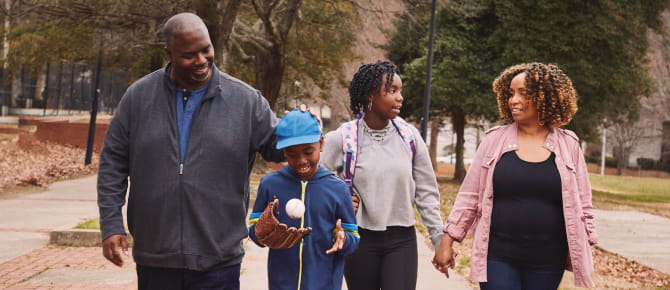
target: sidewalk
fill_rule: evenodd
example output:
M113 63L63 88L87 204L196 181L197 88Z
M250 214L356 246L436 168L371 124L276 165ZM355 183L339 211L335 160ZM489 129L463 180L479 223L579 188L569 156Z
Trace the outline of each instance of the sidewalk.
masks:
M22 195L4 199L0 198L0 289L136 289L135 266L130 256L121 269L103 259L100 247L70 247L48 246L50 231L69 229L85 219L98 217L95 188L96 175L52 184L46 192ZM670 219L634 212L596 211L601 247L666 273L670 271ZM425 238L419 234L419 260L418 289L473 289L466 280L452 272L449 280L434 269L430 263L433 253L426 245ZM247 250L242 266L241 289L267 289L266 265L267 251L249 242L244 245Z

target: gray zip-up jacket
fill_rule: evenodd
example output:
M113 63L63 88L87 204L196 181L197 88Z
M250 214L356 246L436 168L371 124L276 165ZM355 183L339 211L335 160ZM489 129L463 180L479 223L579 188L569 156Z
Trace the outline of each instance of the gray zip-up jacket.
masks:
M98 181L98 201L103 239L115 234L125 234L122 212L130 180L130 190L128 198L128 227L134 239L133 256L137 264L145 266L192 269L201 271L238 264L242 261L244 253L241 241L247 236L246 217L249 200L249 178L256 152L260 152L264 159L274 161L284 160L281 151L275 150L276 139L274 132L278 120L259 91L213 67L211 83L194 116L184 161L180 164L179 151L179 137L176 116L176 83L169 78L170 63L165 67L140 79L128 88L119 104L106 136L101 154Z

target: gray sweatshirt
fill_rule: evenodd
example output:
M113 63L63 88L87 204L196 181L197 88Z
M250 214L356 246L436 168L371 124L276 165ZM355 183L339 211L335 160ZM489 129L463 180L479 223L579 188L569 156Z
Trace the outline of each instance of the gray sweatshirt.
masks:
M443 234L442 228L443 224L440 213L439 192L436 180L426 146L418 131L412 127L416 142L416 150L413 167L409 148L400 136L391 122L382 130L371 130L362 118L359 122L357 160L353 182L354 188L361 200L357 214L357 222L360 228L379 231L384 230L389 226L411 226L415 225L414 208L415 204L421 216L423 224L428 228L430 238L434 246L438 246ZM342 177L343 166L342 133L339 129L326 134L324 149L320 161L322 165Z

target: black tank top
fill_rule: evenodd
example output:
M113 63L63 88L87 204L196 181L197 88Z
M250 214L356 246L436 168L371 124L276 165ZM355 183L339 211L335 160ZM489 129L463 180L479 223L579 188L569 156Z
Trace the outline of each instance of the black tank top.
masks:
M553 152L547 160L540 162L528 162L520 159L515 151L509 151L502 155L494 170L493 178L494 194L494 199L489 246L489 253L512 262L536 264L565 263L567 255L567 240L563 213L561 179L555 163L555 156Z

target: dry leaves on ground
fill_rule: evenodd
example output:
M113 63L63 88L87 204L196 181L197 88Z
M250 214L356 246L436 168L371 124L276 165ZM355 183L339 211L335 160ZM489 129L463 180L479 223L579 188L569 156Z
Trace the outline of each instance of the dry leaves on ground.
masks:
M97 156L93 153L92 164L84 166L85 150L80 148L49 142L38 141L31 133L22 133L16 138L0 141L0 148L0 191L22 185L45 186L54 181L95 173L98 166Z

